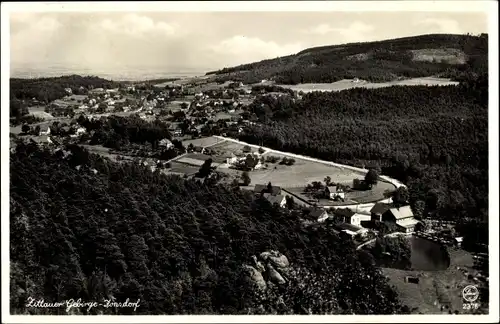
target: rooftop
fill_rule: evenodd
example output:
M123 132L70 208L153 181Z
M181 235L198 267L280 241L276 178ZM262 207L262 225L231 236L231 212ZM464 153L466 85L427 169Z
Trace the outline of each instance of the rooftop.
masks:
M344 208L337 208L339 209L335 209L333 212L334 215L342 216L350 218L351 217L356 213L351 210L352 209Z
M414 216L410 206L408 205L409 206L405 206L398 208L391 208L390 210L391 212L395 217L398 220L406 218L413 217Z
M271 204L278 203L276 204L281 204L283 201L285 197L282 195L272 195L268 193L264 193L264 198L266 198Z
M413 227L420 222L414 218L410 217L412 218L407 218L401 219L396 221L396 224L403 227Z
M256 184L254 188L254 192L256 193L260 193L264 192L264 193L268 192L268 185L260 184ZM271 192L269 192L273 195L279 195L281 192L281 188L277 186L271 186Z
M382 214L389 210L390 208L391 207L387 204L383 203L376 203L372 208L370 211L373 214Z

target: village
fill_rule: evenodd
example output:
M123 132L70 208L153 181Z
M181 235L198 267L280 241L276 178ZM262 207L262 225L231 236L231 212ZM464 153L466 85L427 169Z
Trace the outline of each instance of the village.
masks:
M303 208L304 222L329 224L332 230L360 245L378 236L381 230L385 234L397 232L404 233L426 233L442 243L459 245L461 238L431 234L432 226L426 226L424 221L414 215L407 201L399 201L396 207L389 195L405 185L378 180L378 174L374 175L366 169L350 170L328 166L323 163L294 158L288 154L250 145L239 144L225 139L228 133L236 136L258 120L246 109L259 96L289 96L298 101L303 93L291 91L277 92L275 88L269 87L273 83L265 80L253 85L245 85L241 82L207 83L200 79L188 83L183 80L154 84L136 83L113 89L93 88L65 89L67 96L46 105L40 114L40 106L34 105L33 115L45 120L29 125L23 125L16 133L28 135L38 142L54 145L71 142L82 144L91 151L123 161L134 160L155 170L195 178L199 168L209 159L218 181L236 185L245 190L252 190L256 195L282 208L290 207L292 203ZM161 139L158 144L161 149L174 150L173 140L182 143L183 150L175 154L167 161L153 157L151 153L139 156L88 144L81 139L91 137L87 129L78 123L78 118L94 120L111 116L136 117L148 122L161 121L167 123L171 139ZM368 174L376 179L369 180L365 178Z

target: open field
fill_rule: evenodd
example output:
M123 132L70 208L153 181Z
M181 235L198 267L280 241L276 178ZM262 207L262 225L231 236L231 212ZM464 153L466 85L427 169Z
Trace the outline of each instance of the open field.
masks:
M315 162L304 161L308 163L300 163L290 166L275 164L269 164L268 169L255 170L248 173L249 174L253 184L263 184L271 182L275 185L281 186L286 188L290 188L302 186L313 181L322 181L328 174L333 178L337 179L337 182L352 182L352 179L358 175L348 170L343 170L330 166ZM241 172L233 169L219 168L220 171L232 173L241 173Z
M212 158L210 156L206 156L206 158L201 157L202 153L198 156L194 157L188 157L187 155L175 160L176 162L186 164L197 167L197 168L201 167L208 158ZM214 160L211 166L218 167L221 163Z
M228 153L241 153L241 151L245 145L229 141L225 141L218 144L213 145L212 148L219 151L224 151ZM250 147L252 148L252 152L256 152L257 150L256 148Z
M223 156L212 156L204 154L198 153L192 152L194 153L187 153L184 157L191 159L201 160L203 162L208 159L211 158L213 162L214 163L219 164L224 163L226 162L226 158Z
M458 311L461 314L471 314L471 310L463 310L463 303L462 291L468 284L478 285L478 283L468 279L464 272L475 272L472 268L473 264L473 259L471 254L463 250L450 250L451 264L447 270L437 271L410 271L387 268L382 268L383 273L389 278L389 283L394 286L403 304L407 305L414 313L435 314L440 314ZM405 283L404 278L410 276L418 277L420 280L419 284Z
M215 120L217 121L221 119L230 119L233 117L239 117L239 114L243 111L239 110L236 110L236 111L232 113L224 112L218 112L215 116Z
M189 146L191 144L196 147L196 146L205 147L214 145L218 143L222 143L224 141L215 137L202 137L204 138L199 138L187 140L185 140L182 142L185 147Z
M279 162L283 157L290 157L285 153L272 151L264 153L264 157L273 156L280 158L277 163L268 163L267 169L254 170L249 172L252 185L259 184L264 184L269 182L287 189L292 193L302 198L307 201L310 197L302 197L301 194L305 185L314 181L324 181L325 176L330 176L332 182L352 185L353 179L357 178L362 179L364 176L361 172L342 167L334 166L316 161L311 161L299 158L294 158L295 162L293 166L280 165ZM210 156L197 153L191 153L183 157L190 159L185 161L179 160L177 162L184 162L193 165L200 165L205 160L210 157L216 163L221 163L217 170L235 177L239 177L242 171L229 168L224 162L227 155L231 153L241 153L245 145L232 141L226 140L211 146L211 148L223 154L222 155ZM383 195L386 190L394 190L395 186L387 182L380 181L378 185L372 190L363 192L355 192L342 203L333 203L326 199L324 204L339 205L348 205L371 202L383 199ZM210 137L214 139L207 138L198 139L184 142L184 145L189 145L190 142L194 143L201 144L213 144L216 137ZM258 146L251 147L253 152L258 151ZM199 163L192 163L191 159L198 159Z
M199 171L199 167L193 166L187 164L181 163L174 161L171 162L171 167L168 171L172 172L173 173L177 173L191 175Z
M340 91L355 88L379 88L399 85L404 86L425 85L429 86L438 85L442 86L447 85L458 85L458 82L452 81L450 79L440 78L427 77L423 78L416 78L404 80L379 83L373 83L363 80L355 81L346 79L332 83L315 83L291 85L277 85L284 88L288 88L297 91L309 92L316 91Z

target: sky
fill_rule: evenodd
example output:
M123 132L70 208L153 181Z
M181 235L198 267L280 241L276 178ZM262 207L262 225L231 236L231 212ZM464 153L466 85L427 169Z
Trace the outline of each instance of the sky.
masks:
M30 12L10 12L10 49L12 69L28 69L47 66L61 66L67 69L109 70L131 68L160 68L166 71L207 71L296 53L309 47L386 39L431 33L476 34L488 31L487 17L484 13L472 12Z

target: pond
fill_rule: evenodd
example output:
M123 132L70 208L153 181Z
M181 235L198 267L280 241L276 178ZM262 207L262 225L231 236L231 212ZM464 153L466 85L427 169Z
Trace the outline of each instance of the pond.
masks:
M414 270L428 271L445 270L450 266L450 258L446 248L437 243L431 241L420 237L411 236L409 239L411 247L411 263Z

